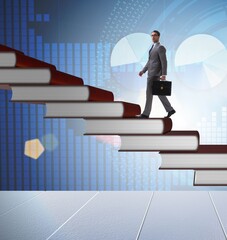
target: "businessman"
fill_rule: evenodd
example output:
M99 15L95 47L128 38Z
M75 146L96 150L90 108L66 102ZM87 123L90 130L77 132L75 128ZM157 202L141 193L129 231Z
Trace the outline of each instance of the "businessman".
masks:
M167 71L167 67L166 50L164 46L160 44L159 40L160 38L160 32L156 30L154 30L151 34L153 44L150 50L149 51L149 58L144 68L139 72L139 76L142 76L147 70L148 72L147 80L146 97L146 102L144 110L142 114L137 117L141 118L149 118L149 117L151 110L153 97L152 90L153 81L156 80L166 80ZM168 113L166 117L169 117L175 113L175 111L168 100L166 96L160 96L162 95L158 96L167 112Z

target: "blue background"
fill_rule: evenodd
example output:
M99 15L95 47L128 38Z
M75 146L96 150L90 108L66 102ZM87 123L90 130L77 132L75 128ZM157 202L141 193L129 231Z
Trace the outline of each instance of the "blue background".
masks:
M154 29L158 29L161 33L161 40L167 49L169 77L174 81L175 96L170 101L177 106L180 102L185 107L176 109L178 115L174 120L174 129L195 129L200 131L202 143L221 144L226 144L226 78L217 87L204 91L187 88L182 79L183 73L174 67L174 58L179 45L188 37L198 34L208 34L214 36L227 46L227 2L198 0L191 1L181 0L172 1L124 0L106 1L102 0L94 1L51 0L47 1L21 0L0 0L0 43L22 51L28 55L53 64L61 71L82 77L86 84L103 88L113 91L115 98L133 102L140 102L138 95L141 89L135 88L130 88L130 77L122 79L117 77L113 72L110 64L111 53L118 40L132 33L149 33ZM164 171L158 170L161 160L159 155L154 153L119 153L114 146L94 137L82 136L77 132L79 127L80 123L72 120L60 119L44 119L45 105L10 103L11 91L0 90L0 190L177 190L189 190L208 189L204 187L193 187L193 171ZM25 141L38 137L46 148L45 152L36 161L24 155L24 147ZM193 65L187 77L194 80L198 65ZM48 141L42 141L48 133L52 136ZM145 85L145 76L140 82ZM54 138L57 142L57 147L54 147Z

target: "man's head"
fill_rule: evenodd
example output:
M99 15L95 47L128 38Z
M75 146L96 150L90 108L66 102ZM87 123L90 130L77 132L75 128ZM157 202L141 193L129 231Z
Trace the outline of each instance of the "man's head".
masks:
M152 40L154 43L159 42L160 34L160 32L156 30L154 30L154 32L153 30L151 34Z

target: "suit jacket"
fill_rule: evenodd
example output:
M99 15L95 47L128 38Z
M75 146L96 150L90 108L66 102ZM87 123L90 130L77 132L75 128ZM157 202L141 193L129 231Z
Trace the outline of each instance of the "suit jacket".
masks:
M145 66L142 71L143 71L144 74L148 69L148 76L158 76L167 75L167 66L166 51L165 47L159 43L156 43L149 55L149 58Z

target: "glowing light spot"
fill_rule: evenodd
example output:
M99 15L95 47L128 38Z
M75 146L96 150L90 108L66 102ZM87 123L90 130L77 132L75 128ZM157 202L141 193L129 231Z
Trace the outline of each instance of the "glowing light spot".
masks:
M43 139L41 140L46 150L51 151L53 151L59 144L58 139L52 134L47 134L41 138Z
M31 139L33 140L29 140L25 142L25 145L24 154L29 157L34 159L38 159L44 151L45 150L42 144L39 140L40 139Z

